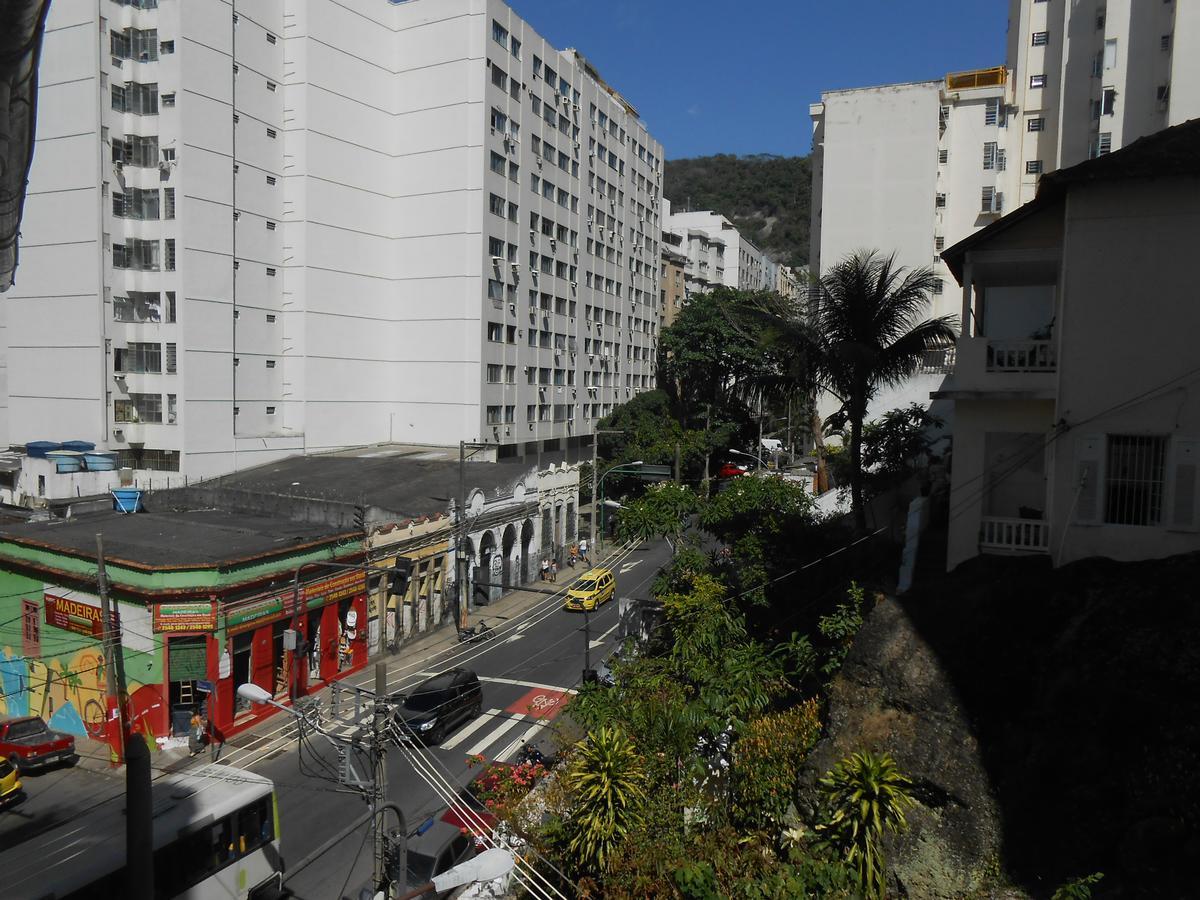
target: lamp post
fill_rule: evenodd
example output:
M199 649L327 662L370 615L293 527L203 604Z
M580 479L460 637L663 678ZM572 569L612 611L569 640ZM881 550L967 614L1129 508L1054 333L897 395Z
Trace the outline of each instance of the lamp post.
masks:
M755 454L748 453L734 449L730 449L728 452L732 454L749 458L756 460L760 469L767 468L761 457Z
M598 483L598 466L597 453L599 436L603 434L623 434L624 430L610 429L597 429L593 434L592 446L591 493L591 512L590 527L594 543L599 541L596 510ZM599 546L595 554L599 556Z
M604 480L611 474L628 474L638 472L644 464L642 460L615 466L606 471L599 479L597 487L599 494L599 527L595 536L597 547L597 558L601 556L605 516L604 512L603 487ZM593 494L593 510L597 509L596 495Z
M514 868L516 862L512 853L506 849L494 847L434 877L433 880L399 896L394 900L414 900L432 891L444 892L470 883L491 881L508 873ZM385 900L384 894L375 894L374 900Z

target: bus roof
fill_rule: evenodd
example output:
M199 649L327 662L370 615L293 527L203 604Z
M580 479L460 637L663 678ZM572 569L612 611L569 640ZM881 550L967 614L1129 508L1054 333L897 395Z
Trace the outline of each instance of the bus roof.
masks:
M91 804L76 804L76 811L56 818L51 826L0 852L0 871L3 875L5 898L52 898L70 893L101 874L120 868L125 862L125 808L124 781L88 772L95 781L103 780L99 789L90 795ZM221 817L272 791L273 783L263 776L233 767L209 764L183 772L164 775L152 781L154 840L156 849L177 838L190 824L203 819ZM88 771L80 769L71 775Z

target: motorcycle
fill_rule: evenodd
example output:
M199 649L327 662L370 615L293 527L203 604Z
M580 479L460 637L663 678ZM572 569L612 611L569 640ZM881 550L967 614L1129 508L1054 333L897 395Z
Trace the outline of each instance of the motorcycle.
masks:
M492 636L493 629L482 621L479 625L464 629L458 628L458 643L473 643L486 640Z

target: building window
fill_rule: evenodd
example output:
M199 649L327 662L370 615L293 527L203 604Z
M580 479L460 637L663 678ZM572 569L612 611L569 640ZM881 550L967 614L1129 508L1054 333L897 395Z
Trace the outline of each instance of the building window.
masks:
M272 186L276 185L277 181L276 176L270 175L266 175L265 181L267 185Z
M1048 44L1048 32L1046 31L1032 32L1032 46L1044 46Z
M1105 155L1111 152L1111 132L1100 132L1097 136L1094 142L1092 155L1095 156Z
M486 422L490 425L497 425L502 424L502 410L500 405L488 405L486 408Z
M935 197L935 208L946 208L946 194L942 193L938 193Z
M942 295L944 291L944 282L940 279L936 279L933 284L932 293L935 295Z
M488 322L488 341L493 342L504 342L504 328L503 323Z
M165 188L163 192L164 208L164 219L173 219L176 217L175 188Z
M504 198L495 194L491 194L489 198L489 209L491 213L500 217L504 217L506 209L506 202Z
M507 49L509 40L509 32L497 21L493 19L492 26L492 39L501 46Z
M981 190L981 213L1000 213L1002 210L1002 194L996 191L993 186L984 186Z
M157 343L132 342L123 348L115 348L114 353L114 373L147 373L156 374L162 372L162 362L161 345Z
M277 39L276 35L269 33L266 34L266 39L269 44L277 44Z
M501 383L503 376L503 366L499 364L487 364L487 382L494 384Z
M1159 436L1140 436L1109 435L1107 441L1107 458L1105 482L1105 519L1106 524L1156 526L1161 524L1165 464L1166 438Z
M276 83L267 80L266 84L267 90L272 92L276 91L277 87Z
M945 243L945 236L936 236L935 239L935 250L939 252L944 251Z
M1045 117L1033 117L1027 120L1027 132L1040 132L1044 130L1045 124Z
M1160 41L1160 48L1164 51L1170 51L1172 42L1172 34L1166 34L1161 36Z
M266 230L272 231L276 230L277 226L276 222L268 220L265 223Z
M1035 89L1040 88L1044 88L1046 84L1046 75L1042 74L1035 75L1031 75L1029 81L1029 87Z
M271 369L276 368L276 360L269 359L265 361L266 368Z
M1105 87L1103 90L1101 111L1103 115L1115 115L1115 106L1117 93L1115 87Z
M274 140L277 136L277 131L271 128L267 128L266 133L267 137Z
M277 273L276 268L272 267L266 267L266 275L269 277L275 277Z
M266 406L265 411L265 415L271 416L276 414L276 406Z
M266 314L266 323L276 323L276 314Z
M165 367L167 373L172 374L177 373L177 343L170 342L165 345Z
M160 53L163 55L169 55L175 53L175 45L173 40L162 41L160 45Z
M163 423L161 394L132 393L126 398L117 398L114 403L114 422L119 423Z
M938 151L938 163L943 165L948 163L948 150L943 149Z
M491 80L493 85L498 87L503 91L507 91L508 87L508 77L504 70L493 64L491 67Z
M1159 103L1165 103L1169 101L1170 91L1170 87L1168 83L1163 85L1159 85L1156 90L1156 98Z
M1043 164L1042 160L1027 160L1025 170L1026 174L1041 174L1043 171Z
M503 282L495 279L489 279L488 284L488 294L489 298L495 301L500 301L504 300L505 286Z
M164 107L175 107L176 103L176 96L174 92L161 95L161 105Z
M996 168L997 147L997 142L985 142L983 146L983 169L988 170L992 170Z
M1001 124L1001 102L1000 98L987 98L985 105L985 125L996 125Z
M493 172L501 175L505 174L507 161L504 156L493 151L490 155L490 167Z
M1117 64L1117 39L1109 39L1105 41L1103 51L1103 68L1107 70L1115 68Z
M22 651L25 656L40 656L40 606L36 601L22 600L22 619L23 623L22 638Z

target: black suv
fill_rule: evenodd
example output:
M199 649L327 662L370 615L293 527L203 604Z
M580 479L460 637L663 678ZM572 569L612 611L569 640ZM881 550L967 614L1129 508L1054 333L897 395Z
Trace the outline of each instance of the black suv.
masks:
M482 693L479 679L473 671L462 668L454 668L428 679L406 694L395 694L389 699L398 705L394 715L403 737L418 737L426 743L435 744L461 724L480 715L482 708Z

